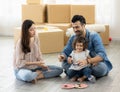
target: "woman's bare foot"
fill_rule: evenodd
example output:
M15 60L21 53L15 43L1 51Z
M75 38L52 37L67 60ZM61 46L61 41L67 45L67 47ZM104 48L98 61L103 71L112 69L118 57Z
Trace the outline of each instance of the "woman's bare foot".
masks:
M38 75L42 73L42 71L38 70L36 70L36 72Z
M37 79L35 79L31 81L31 83L36 84L37 83Z
M42 72L43 71L38 70L36 71L38 75L36 79L38 79L36 80L40 79L44 78L44 76Z
M78 82L82 82L88 77L84 76L77 79Z

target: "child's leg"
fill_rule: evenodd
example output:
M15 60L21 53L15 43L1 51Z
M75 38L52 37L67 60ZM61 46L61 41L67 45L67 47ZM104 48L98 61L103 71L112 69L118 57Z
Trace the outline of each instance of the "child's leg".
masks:
M82 82L88 77L84 76L81 76L83 77L79 77L77 80L77 81Z
M82 77L83 75L81 70L75 70L69 69L68 72L68 76L71 80L72 81L77 81L79 77Z
M85 79L90 77L91 75L91 69L88 67L86 67L81 70L82 74L82 77L79 77L78 80L79 82L83 82Z
M91 76L92 70L88 67L84 67L86 68L82 69L84 77L85 75L87 79L88 78Z
M78 77L77 81L82 82L86 79L86 76L84 76L83 69L81 70L79 70L78 74L77 72L79 79Z
M70 69L67 71L68 77L70 79L76 76L77 72L78 71Z
M77 81L78 77L76 76L75 76L70 79L72 82Z
M91 74L92 70L88 67L84 68L83 71L84 76L86 76L86 77L91 83L95 83L96 82L96 78L92 75Z

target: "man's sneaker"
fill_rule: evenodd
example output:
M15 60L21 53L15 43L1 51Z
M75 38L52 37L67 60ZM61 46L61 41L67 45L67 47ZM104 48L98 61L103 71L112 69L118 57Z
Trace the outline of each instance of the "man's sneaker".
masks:
M91 83L95 83L96 81L96 79L92 74L88 79Z

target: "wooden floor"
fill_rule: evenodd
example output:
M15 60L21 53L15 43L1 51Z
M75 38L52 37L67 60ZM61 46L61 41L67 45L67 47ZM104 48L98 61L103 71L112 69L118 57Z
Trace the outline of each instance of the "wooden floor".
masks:
M101 78L94 84L92 84L88 82L85 82L88 84L88 88L84 89L71 89L67 90L65 89L61 89L61 85L65 83L71 83L66 77L64 73L59 77L56 78L46 79L39 80L37 84L26 83L21 81L16 80L14 74L12 65L13 61L13 56L14 42L12 37L0 37L0 73L0 92L120 92L120 41L112 41L109 46L105 46L106 50L107 53L109 58L113 64L113 69L109 74L108 76ZM51 64L60 66L61 64L62 63L58 62L57 55L60 53L54 53L52 54L44 54L43 56L47 64ZM72 83L76 83L78 82L74 82Z

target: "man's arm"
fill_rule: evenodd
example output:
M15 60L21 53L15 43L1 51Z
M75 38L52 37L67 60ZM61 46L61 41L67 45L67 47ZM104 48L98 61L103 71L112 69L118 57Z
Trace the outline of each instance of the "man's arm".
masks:
M67 44L64 48L61 54L59 55L58 56L59 61L62 61L67 60L68 55L69 56L73 49L72 47L72 43L75 36L75 35L71 37L70 37Z
M106 55L105 49L103 45L102 41L99 35L100 34L94 33L91 35L91 40L90 40L92 45L91 48L90 52L92 57L89 59L87 60L91 63L97 63L103 60L104 60L104 59Z

